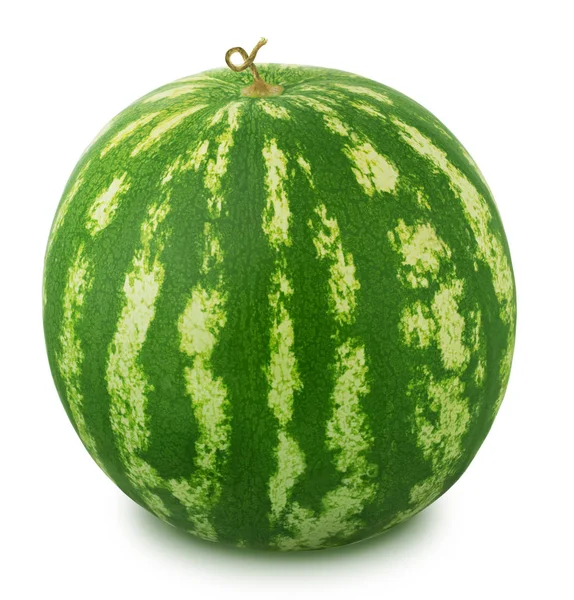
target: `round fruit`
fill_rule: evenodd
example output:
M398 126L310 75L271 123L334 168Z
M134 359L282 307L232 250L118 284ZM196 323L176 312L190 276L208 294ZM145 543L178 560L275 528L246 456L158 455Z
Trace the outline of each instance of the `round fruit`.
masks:
M247 87L251 75L218 69L171 83L143 97L113 119L82 156L68 183L53 224L46 255L44 290L44 327L51 370L64 407L90 455L127 495L163 520L203 538L242 546L285 550L322 548L368 538L415 514L443 494L464 472L487 434L504 395L510 371L515 335L515 288L507 242L493 198L477 166L454 136L429 112L405 96L374 81L335 70L297 66L261 65L262 79L274 86L269 96Z

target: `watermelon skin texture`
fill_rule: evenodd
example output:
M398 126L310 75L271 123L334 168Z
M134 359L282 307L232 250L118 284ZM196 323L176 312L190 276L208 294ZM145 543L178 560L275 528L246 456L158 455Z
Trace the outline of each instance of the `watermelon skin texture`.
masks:
M133 500L163 520L202 538L243 547L279 550L317 549L355 542L377 534L414 515L442 495L465 471L488 433L506 390L513 354L516 317L515 283L506 236L492 195L476 164L449 130L419 104L388 87L353 74L327 69L269 64L258 67L267 83L284 85L284 94L264 99L242 97L240 90L250 83L250 74L218 69L170 83L135 102L111 121L84 153L68 181L51 230L45 261L43 312L48 359L59 396L83 444L102 469Z

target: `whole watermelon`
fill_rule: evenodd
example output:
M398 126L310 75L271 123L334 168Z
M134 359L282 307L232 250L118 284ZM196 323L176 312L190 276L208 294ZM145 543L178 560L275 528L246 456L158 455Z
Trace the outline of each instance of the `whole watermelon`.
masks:
M266 99L241 94L252 75L220 68L171 83L145 96L114 118L86 151L71 176L53 222L45 259L44 328L50 365L60 398L83 444L102 469L133 500L167 522L202 538L240 546L284 550L325 548L370 537L419 512L446 491L464 472L488 433L506 390L514 346L516 304L513 272L505 234L491 192L476 165L455 137L431 114L409 98L374 81L336 70L271 64L259 67L263 80L284 88Z

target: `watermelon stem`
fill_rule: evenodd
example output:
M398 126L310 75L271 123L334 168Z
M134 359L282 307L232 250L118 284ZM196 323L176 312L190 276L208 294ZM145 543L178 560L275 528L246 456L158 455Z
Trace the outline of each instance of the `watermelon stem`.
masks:
M260 48L267 43L267 38L261 38L249 55L242 47L235 47L228 50L225 56L225 60L229 68L236 72L241 72L249 67L252 73L254 80L253 84L242 89L241 94L248 97L266 97L280 95L283 91L283 87L279 85L271 85L266 83L261 77L254 63L254 60ZM231 56L236 53L239 53L243 59L243 63L236 65L231 60Z

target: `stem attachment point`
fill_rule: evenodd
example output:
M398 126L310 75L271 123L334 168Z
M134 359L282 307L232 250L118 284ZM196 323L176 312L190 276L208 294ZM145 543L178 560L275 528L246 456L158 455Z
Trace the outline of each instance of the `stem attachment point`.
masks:
M248 68L251 70L254 81L251 85L246 87L241 90L242 95L249 97L264 97L280 95L283 91L283 87L279 85L271 85L266 83L261 77L254 63L254 60L260 48L267 43L267 39L261 38L249 55L242 47L235 47L228 50L225 56L225 60L229 68L235 72L240 72ZM240 54L244 61L240 64L235 64L231 61L231 57L236 53Z

